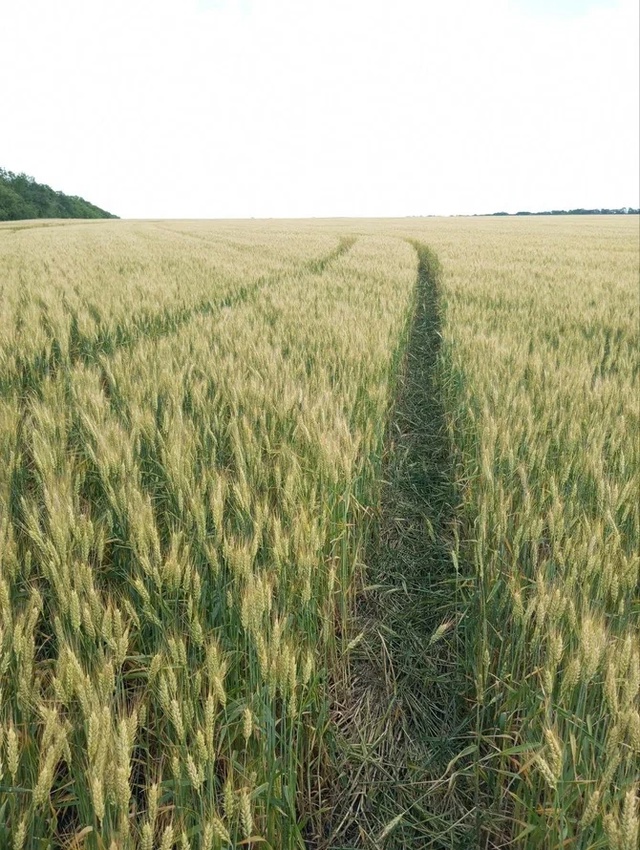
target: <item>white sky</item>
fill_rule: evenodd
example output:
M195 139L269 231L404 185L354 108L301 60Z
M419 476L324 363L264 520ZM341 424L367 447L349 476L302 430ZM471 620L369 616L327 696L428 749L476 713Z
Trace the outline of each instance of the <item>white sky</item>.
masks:
M639 0L201 0L0 0L0 165L89 200L124 217L394 216L639 205Z

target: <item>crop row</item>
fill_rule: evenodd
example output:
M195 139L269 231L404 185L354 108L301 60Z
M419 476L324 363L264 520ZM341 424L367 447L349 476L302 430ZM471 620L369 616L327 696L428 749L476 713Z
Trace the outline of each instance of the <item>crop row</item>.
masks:
M283 266L279 273L214 311L196 311L166 334L139 336L136 345L115 347L108 358L71 358L59 369L39 377L37 392L6 397L0 407L0 663L3 685L0 705L4 842L19 848L53 836L59 844L81 833L86 846L212 848L253 838L277 847L298 847L318 810L311 805L321 791L317 768L324 759L327 662L340 655L336 635L345 613L365 534L367 507L374 503L387 407L412 302L416 255L409 246L396 240L345 242L321 259Z

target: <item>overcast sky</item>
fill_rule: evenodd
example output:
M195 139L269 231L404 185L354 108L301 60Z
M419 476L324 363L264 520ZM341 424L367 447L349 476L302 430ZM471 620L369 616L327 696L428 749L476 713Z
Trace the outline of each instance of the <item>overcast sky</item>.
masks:
M639 205L639 0L201 0L2 0L0 7L0 167L28 173L60 190L81 196L124 217L394 216Z

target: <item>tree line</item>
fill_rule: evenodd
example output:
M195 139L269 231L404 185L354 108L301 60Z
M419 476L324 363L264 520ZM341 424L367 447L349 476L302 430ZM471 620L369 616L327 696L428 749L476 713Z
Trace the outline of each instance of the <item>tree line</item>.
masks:
M552 210L540 212L520 211L516 213L498 212L491 213L492 216L521 216L562 215L611 215L640 214L640 208L623 207L614 209L608 208L597 208L591 209L579 208L568 210Z
M50 218L116 218L118 217L77 196L72 196L53 190L50 186L36 182L34 178L23 173L19 175L0 167L0 221L10 221L27 219Z

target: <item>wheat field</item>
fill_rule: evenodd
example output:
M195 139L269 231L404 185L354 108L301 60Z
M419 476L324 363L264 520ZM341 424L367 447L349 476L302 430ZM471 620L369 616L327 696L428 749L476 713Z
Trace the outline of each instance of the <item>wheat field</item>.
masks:
M355 785L336 753L334 683L366 689L349 658L364 637L352 628L359 597L367 593L368 559L378 522L391 423L417 299L424 245L439 258L441 272L422 282L436 294L443 314L435 381L441 395L458 504L443 542L457 614L436 637L468 684L460 702L467 721L454 744L460 754L437 779L459 797L449 826L426 805L390 804L376 834L362 827L342 847L514 847L632 850L637 846L640 682L638 573L639 521L637 219L631 216L517 220L488 219L280 222L105 222L0 224L0 848L194 849L332 847L332 786ZM427 781L408 763L402 781L422 789ZM417 633L426 657L435 652L433 635Z
M446 246L440 252L445 268L446 331L442 381L464 504L466 538L460 547L474 577L466 660L475 680L476 778L487 814L480 828L497 844L507 834L516 846L633 849L638 843L638 780L640 776L639 417L639 253L637 220L587 220L508 222L493 229L488 221L470 229L464 253L446 262Z

